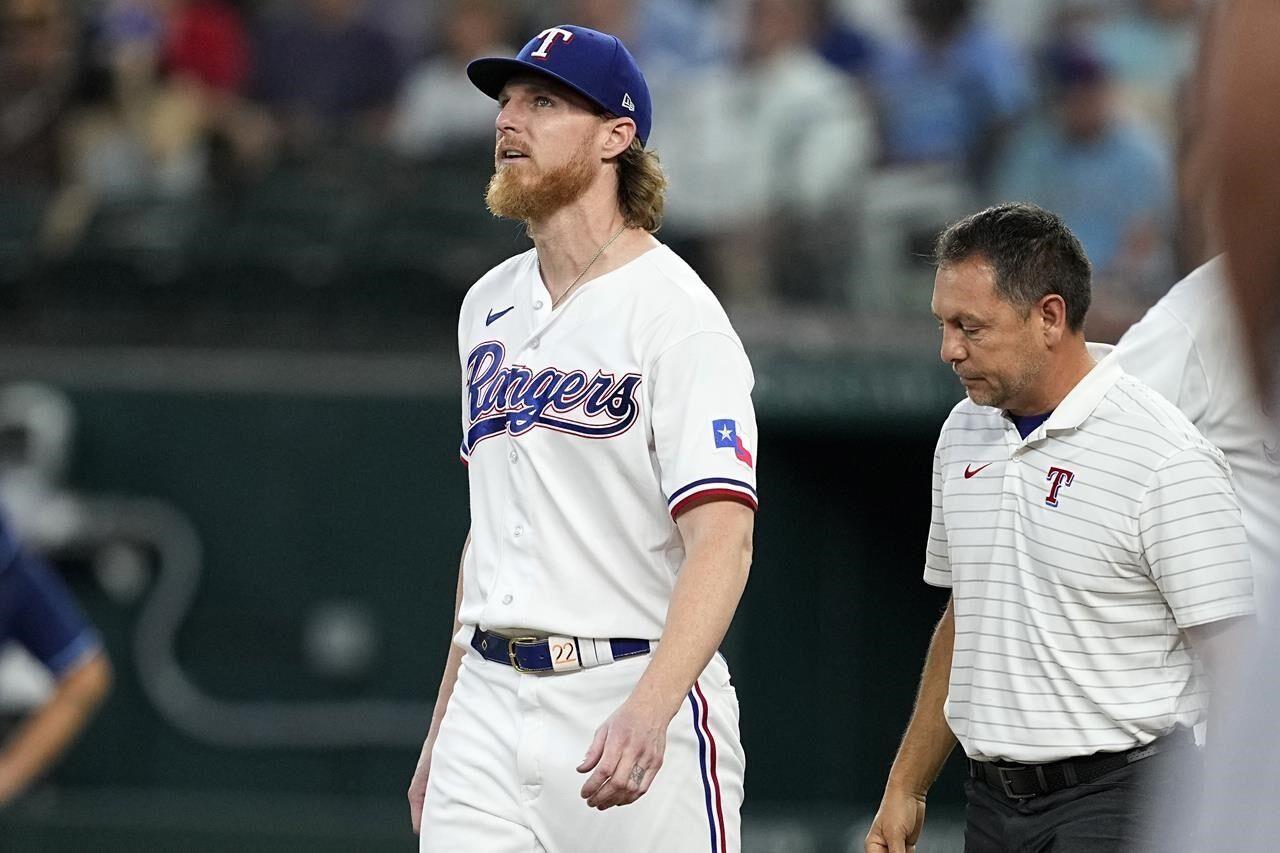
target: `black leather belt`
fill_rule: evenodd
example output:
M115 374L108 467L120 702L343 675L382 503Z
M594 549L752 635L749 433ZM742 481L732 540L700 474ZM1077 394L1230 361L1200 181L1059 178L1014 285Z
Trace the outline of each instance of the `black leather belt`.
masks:
M981 781L1010 799L1021 800L1040 796L1096 780L1106 774L1161 752L1192 744L1194 740L1189 729L1179 727L1169 734L1147 744L1124 752L1103 753L1042 764L1027 764L969 760L969 774L971 778Z
M488 660L510 666L520 672L533 673L550 672L555 669L550 641L546 638L524 637L509 638L476 628L470 643L473 648ZM649 640L621 638L608 640L613 660L647 654L653 649Z

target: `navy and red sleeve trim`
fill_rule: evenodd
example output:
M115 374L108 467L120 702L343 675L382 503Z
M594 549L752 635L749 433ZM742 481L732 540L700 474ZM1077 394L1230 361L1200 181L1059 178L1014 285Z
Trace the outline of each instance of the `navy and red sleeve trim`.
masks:
M725 478L707 478L692 482L674 492L668 499L669 510L673 519L692 507L715 500L730 500L742 503L755 512L758 508L757 490L750 484L740 480Z

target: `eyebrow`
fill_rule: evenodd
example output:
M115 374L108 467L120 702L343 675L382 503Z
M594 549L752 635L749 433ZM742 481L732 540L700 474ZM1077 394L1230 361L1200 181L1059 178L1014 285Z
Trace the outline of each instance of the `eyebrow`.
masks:
M947 319L965 325L985 325L987 321L968 312L961 312ZM931 311L934 318L943 323L943 319L936 311Z
M500 91L498 95L509 94L509 88L515 86L527 87L533 94L540 94L558 97L562 97L567 87L559 86L530 74L515 76L508 80Z

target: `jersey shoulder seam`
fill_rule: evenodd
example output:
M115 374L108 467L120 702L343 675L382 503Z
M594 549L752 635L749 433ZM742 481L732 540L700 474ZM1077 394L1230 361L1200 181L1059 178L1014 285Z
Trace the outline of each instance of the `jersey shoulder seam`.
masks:
M739 338L733 332L725 330L704 327L696 329L668 344L658 353L653 358L651 362L655 365L669 353L680 345L700 335L707 334L717 335L726 338L735 345L737 349L745 355L745 348Z
M1212 395L1211 381L1203 361L1195 333L1186 319L1167 305L1157 303L1151 310L1163 312L1177 327L1179 331L1185 335L1188 342L1188 361L1194 361L1201 375L1204 379L1207 392ZM1179 387L1179 397L1181 397L1181 387Z

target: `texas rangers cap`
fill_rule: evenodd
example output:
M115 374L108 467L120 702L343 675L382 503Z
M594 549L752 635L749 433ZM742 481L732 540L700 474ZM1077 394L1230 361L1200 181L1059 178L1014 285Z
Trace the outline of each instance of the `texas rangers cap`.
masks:
M488 57L474 60L467 67L468 77L479 89L495 99L509 78L518 73L530 71L552 78L579 93L609 114L633 118L641 145L647 141L652 121L652 104L647 84L633 57L617 37L580 26L564 25L546 29L529 41L514 58Z

